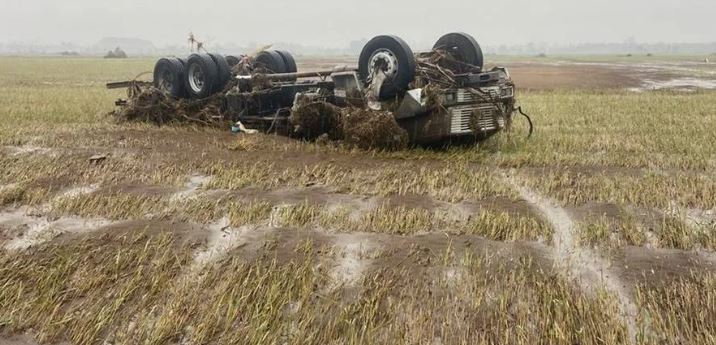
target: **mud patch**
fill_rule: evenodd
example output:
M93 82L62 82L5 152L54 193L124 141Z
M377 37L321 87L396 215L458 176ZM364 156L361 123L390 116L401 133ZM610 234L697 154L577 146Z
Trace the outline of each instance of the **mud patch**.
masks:
M208 234L206 248L196 252L194 256L194 261L190 271L198 271L222 258L231 251L244 246L260 247L260 243L271 229L261 228L257 225L248 225L237 228L231 227L228 217L224 217L218 221L207 226Z
M449 288L452 288L456 286L465 279L468 275L467 270L463 267L449 267L444 270L442 274L443 274L442 280L446 283Z
M89 186L79 186L67 189L55 198L56 200L68 198L75 198L84 195L93 193L99 189L99 185L91 185Z
M576 218L581 219L591 218L604 217L612 219L623 219L624 215L622 209L618 205L611 203L589 202L586 204L569 210L575 215Z
M687 224L693 227L701 228L706 227L716 230L716 208L708 210L698 209L694 208L686 209L686 217L685 217Z
M614 265L621 268L620 277L622 281L630 285L643 284L655 287L663 286L665 282L673 281L681 277L686 277L692 272L696 272L716 269L716 261L707 260L704 262L705 257L701 253L680 250L676 249L667 249L645 248L629 246L622 249L613 256Z
M0 192L1 192L5 190L9 190L14 189L18 187L18 184L16 183L12 183L8 184L0 185Z
M439 200L427 195L408 194L404 195L391 195L386 197L367 195L348 194L337 192L333 188L321 185L306 187L290 187L267 191L252 187L236 191L226 190L208 190L202 195L213 200L223 200L229 198L234 198L249 201L264 201L280 205L291 205L306 203L310 205L325 206L331 211L343 208L350 210L351 219L356 220L362 215L383 206L389 208L403 208L409 210L416 209L430 211L449 220L462 222L470 220L474 216L478 214L481 209L525 216L534 216L535 212L529 204L522 200L513 200L505 198L493 198L476 201L464 201L457 203L452 203Z
M3 236L7 240L4 244L4 249L8 251L16 251L25 250L52 240L58 236L65 233L79 233L95 231L103 227L113 224L113 222L105 219L98 218L62 217L53 219L42 215L35 215L31 213L32 211L26 208L22 208L10 211L0 212L0 226Z
M194 175L189 177L189 181L185 185L183 189L173 194L170 199L172 201L178 201L190 199L195 198L198 190L205 184L210 181L211 177L202 175Z
M640 78L638 74L616 65L587 65L567 62L551 64L547 63L527 62L529 63L505 63L514 81L521 89L542 90L567 89L589 90L636 87L640 85ZM584 78L587 74L590 78Z
M130 184L120 184L122 185L111 186L101 189L100 193L111 195L117 193L139 196L156 197L160 197L177 194L176 188L158 185Z
M714 271L716 271L716 252L706 251L700 251L699 254L712 265Z
M10 156L36 155L47 155L56 156L57 151L51 148L34 146L30 145L26 145L22 146L4 146L4 150L8 152Z
M639 92L653 90L662 90L687 91L695 91L700 89L705 90L712 90L716 89L716 79L711 79L689 78L685 77L683 78L678 78L660 81L656 80L644 80L641 87L633 88L629 88L628 91Z
M14 335L16 336L8 337L0 336L0 344L5 345L40 345L40 343L35 340L32 336L26 335ZM70 342L62 342L60 343L56 343L53 345L70 345Z
M370 237L363 234L355 233L353 234L339 235L335 237L334 247L338 250L336 264L330 272L331 281L332 281L331 289L346 288L355 287L360 281L371 264L376 253L380 249L370 239Z

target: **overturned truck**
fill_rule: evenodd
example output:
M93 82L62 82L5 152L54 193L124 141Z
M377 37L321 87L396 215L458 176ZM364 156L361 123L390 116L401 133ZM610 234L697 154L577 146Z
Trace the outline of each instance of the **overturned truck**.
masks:
M473 36L463 33L450 33L439 38L430 52L414 53L405 41L395 36L376 36L365 45L360 55L357 68L337 67L330 70L299 72L293 57L288 51L264 50L252 56L227 56L205 53L195 53L186 58L162 58L155 64L153 84L144 86L152 90L152 100L162 104L165 111L176 111L172 104L183 104L182 109L192 108L199 112L211 105L213 112L202 115L201 123L217 119L247 127L308 138L328 137L338 140L350 135L351 129L375 118L387 119L399 132L391 132L388 146L399 146L403 144L430 144L480 140L510 126L515 108L515 89L508 70L500 67L484 70L483 52ZM130 107L142 97L147 98L146 91L135 82L111 83L107 87L130 87L130 99L117 101L120 107ZM193 114L181 114L187 119Z

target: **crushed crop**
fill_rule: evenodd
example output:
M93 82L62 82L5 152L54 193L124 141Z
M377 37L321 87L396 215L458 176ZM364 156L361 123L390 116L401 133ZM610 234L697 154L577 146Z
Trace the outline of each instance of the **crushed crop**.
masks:
M159 125L170 123L183 122L195 123L210 126L225 126L229 124L222 115L223 100L218 94L202 100L175 100L154 87L141 87L136 83L128 89L128 101L110 114L119 120L130 121L140 121L153 123Z

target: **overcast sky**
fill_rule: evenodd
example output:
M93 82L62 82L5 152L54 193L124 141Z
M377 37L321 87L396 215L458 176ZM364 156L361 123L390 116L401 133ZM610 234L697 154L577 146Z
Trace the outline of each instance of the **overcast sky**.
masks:
M716 42L716 0L460 0L361 0L341 1L319 0L113 0L0 0L0 42L23 42L45 44L64 42L91 44L104 37L132 37L148 39L158 45L184 45L189 31L208 42L245 44L249 42L269 43L288 42L327 47L346 47L350 40L371 37L378 34L396 34L415 44L429 44L442 34L453 31L463 31L473 34L482 44L493 45L535 42L554 43L622 42L631 36L640 42Z

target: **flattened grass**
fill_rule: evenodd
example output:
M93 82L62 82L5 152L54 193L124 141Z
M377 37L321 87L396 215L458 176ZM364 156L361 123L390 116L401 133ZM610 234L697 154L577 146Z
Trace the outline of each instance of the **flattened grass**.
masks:
M637 289L636 299L639 306L640 313L639 317L650 322L650 331L645 338L644 343L658 343L678 341L687 344L713 344L716 340L716 280L715 274L708 272L690 272L692 273L667 282L662 285L642 284Z
M65 339L77 344L99 344L114 327L128 324L136 311L143 305L151 304L161 295L163 290L190 259L188 248L177 249L170 234L152 236L139 231L135 233L104 234L62 244L52 243L30 251L16 254L0 253L0 307L0 327L15 334L32 328L40 342L55 342Z
M442 167L427 168L409 164L383 165L378 168L364 168L325 163L291 167L280 167L269 159L249 162L238 162L231 164L218 164L209 169L213 179L208 183L207 188L241 189L251 186L272 189L280 187L299 187L313 184L332 186L340 192L367 195L425 195L434 197L439 200L454 202L468 199L475 200L491 197L513 197L517 194L500 182L494 170L483 168L475 168L465 164L452 163Z
M304 203L289 205L278 208L277 217L280 226L302 227L319 226L329 231L350 232L384 233L402 235L411 235L423 233L436 232L455 234L472 234L498 241L537 240L550 240L552 235L552 229L542 220L533 216L528 216L499 211L481 210L470 219L465 221L449 220L433 210L418 208L408 208L404 206L390 207L384 204L360 214L354 215L349 208L344 207L332 208Z

